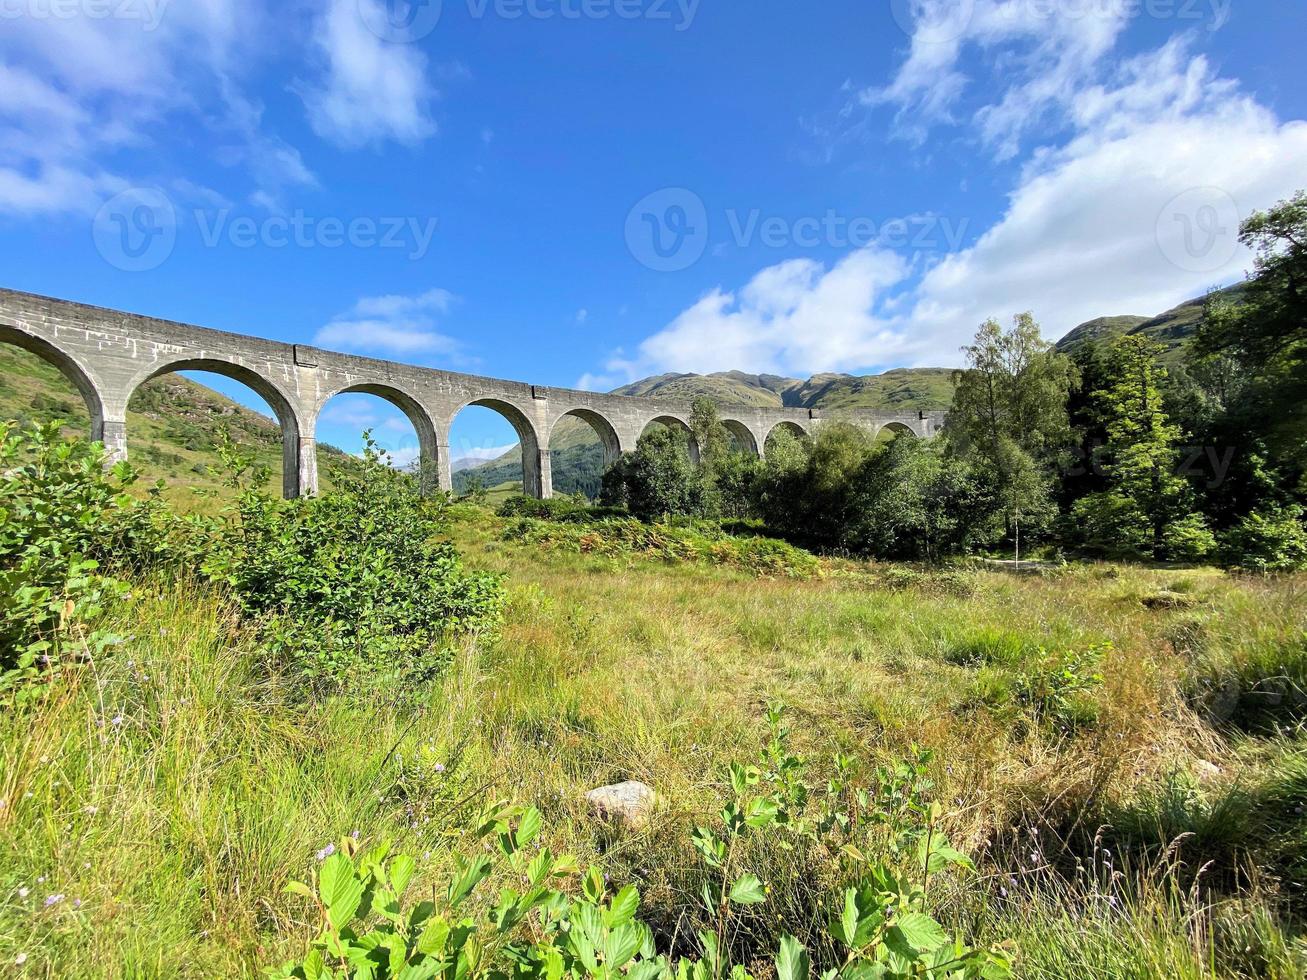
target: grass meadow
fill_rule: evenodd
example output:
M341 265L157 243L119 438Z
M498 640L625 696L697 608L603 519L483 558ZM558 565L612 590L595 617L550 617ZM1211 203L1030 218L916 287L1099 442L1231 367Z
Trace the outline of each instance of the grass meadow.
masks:
M272 674L223 597L183 582L140 582L116 629L126 642L26 714L0 718L0 975L58 977L249 977L297 952L315 925L303 900L284 892L328 842L355 832L421 857L417 892L443 882L469 812L490 794L539 806L548 843L641 888L644 917L673 949L694 924L687 918L699 881L688 832L720 807L728 763L757 755L769 701L787 704L795 746L821 775L835 750L857 753L865 769L923 746L933 750L932 777L954 840L975 857L977 872L952 882L937 900L943 921L977 941L1012 940L1019 977L1302 977L1307 866L1307 749L1302 730L1307 672L1307 577L1237 578L1218 571L1085 565L1037 576L967 567L938 571L824 560L816 574L766 576L713 562L591 549L584 539L520 540L486 510L459 504L450 532L471 565L504 573L511 601L501 633L471 642L429 691L375 691L310 700L292 680ZM827 869L810 855L778 849L750 856L772 890L753 927L760 977L780 931L811 938L825 916ZM596 824L585 809L584 791L629 777L657 789L660 807L646 830L620 833Z

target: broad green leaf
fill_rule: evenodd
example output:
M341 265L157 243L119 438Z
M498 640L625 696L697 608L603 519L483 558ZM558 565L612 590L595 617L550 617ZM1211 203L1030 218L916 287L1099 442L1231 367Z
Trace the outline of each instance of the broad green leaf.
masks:
M887 934L886 943L892 950L911 959L915 959L949 942L949 937L942 927L931 917L921 912L910 912L899 919Z
M352 862L338 851L326 859L319 873L319 897L326 909L327 916L333 928L338 931L350 922L358 909L365 885L356 875Z
M605 965L614 970L620 969L634 956L640 947L642 938L641 932L633 923L629 922L609 932L604 944Z
M777 975L777 980L808 980L810 969L810 959L807 950L792 936L786 935L781 938L780 947L775 960Z
M449 904L456 907L468 896L477 885L487 877L490 871L491 863L489 859L483 855L475 858L470 862L464 865L462 859L458 860L461 867L458 874L450 883L448 895Z
M762 903L766 898L765 890L761 881L755 876L751 874L744 874L733 883L729 896L732 902L745 905Z
M745 821L750 827L757 828L766 827L776 821L780 809L775 800L768 797L752 800L748 807Z
M411 856L400 854L392 862L390 868L390 881L396 896L402 896L416 868L416 862Z
M634 885L628 884L619 891L612 900L610 909L605 916L609 928L616 928L632 921L639 906L640 897L638 891Z

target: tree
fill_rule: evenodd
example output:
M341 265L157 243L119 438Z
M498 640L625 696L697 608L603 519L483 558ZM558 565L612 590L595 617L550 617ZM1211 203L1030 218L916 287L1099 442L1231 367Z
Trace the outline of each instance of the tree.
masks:
M855 515L849 541L857 550L882 558L934 561L988 541L999 503L966 461L945 451L938 443L900 437L883 446L867 459L854 479Z
M992 318L980 327L971 346L963 348L968 367L955 375L956 389L946 429L954 453L972 462L979 476L990 481L1002 507L1009 533L1018 544L1023 518L1037 529L1050 521L1054 513L1050 496L1057 461L1071 441L1066 403L1077 374L1070 360L1041 338L1040 329L1029 312L1015 316L1013 329L1005 332Z
M690 428L699 450L699 465L707 481L714 481L725 461L731 453L731 442L730 435L720 421L715 404L705 396L693 399L691 407Z
M1111 349L1109 384L1094 394L1108 438L1101 457L1110 489L1081 498L1073 507L1073 523L1081 529L1082 541L1093 550L1121 556L1184 559L1199 559L1211 551L1215 543L1203 517L1193 510L1192 492L1185 480L1176 474L1180 429L1169 421L1164 410L1161 387L1168 374L1156 361L1163 348L1142 336L1128 335L1119 339Z
M1246 430L1264 433L1275 448L1301 465L1307 462L1307 192L1302 191L1264 212L1255 212L1242 224L1240 240L1255 252L1255 265L1236 304L1225 301L1211 303L1200 328L1196 347L1201 356L1233 358L1245 376L1228 408Z
M699 474L689 459L687 437L664 426L653 426L639 438L635 452L624 455L605 472L600 501L608 506L625 506L634 515L644 520L653 520L665 515L696 515L702 512L703 486Z

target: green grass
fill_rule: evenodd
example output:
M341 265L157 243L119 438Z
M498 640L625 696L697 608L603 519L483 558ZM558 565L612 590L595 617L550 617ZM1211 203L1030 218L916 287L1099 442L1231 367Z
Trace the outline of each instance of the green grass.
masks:
M463 835L462 804L493 794L536 804L545 813L547 842L639 884L648 921L669 938L699 881L687 833L719 808L726 764L755 754L767 700L788 702L797 745L820 775L837 747L876 761L897 757L916 741L936 750L935 785L954 839L977 856L979 875L939 896L950 925L983 940L1013 939L1022 977L1297 977L1305 828L1300 732L1266 734L1210 722L1189 692L1196 674L1307 628L1302 579L1246 580L1201 570L1184 573L1200 610L1149 610L1139 600L1175 583L1170 571L1086 565L1043 579L964 569L947 572L823 561L820 573L801 581L708 561L667 563L665 556L552 547L504 536L511 522L461 504L450 532L472 565L507 573L511 600L501 636L470 647L444 680L414 703L382 693L307 702L294 680L274 675L221 599L184 584L141 585L119 619L124 647L87 669L32 713L0 718L0 975L100 977L244 977L291 955L313 926L307 908L282 887L311 868L315 850L354 830L423 857L417 890L443 879L447 843ZM996 712L981 695L994 677L1017 679L1039 651L1081 650L1108 642L1092 723L1068 732ZM753 856L775 891L763 919L797 930L819 918L825 871L810 858L777 850ZM654 784L664 804L647 832L615 838L586 815L584 791L630 777Z

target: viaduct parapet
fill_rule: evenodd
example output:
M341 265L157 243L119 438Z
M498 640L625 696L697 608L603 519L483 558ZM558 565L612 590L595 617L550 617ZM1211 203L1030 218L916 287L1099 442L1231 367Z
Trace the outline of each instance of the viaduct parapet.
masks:
M125 458L128 450L127 406L136 388L164 373L191 370L214 372L247 384L267 401L282 426L285 494L290 497L317 492L316 426L324 405L337 394L360 391L381 397L403 411L417 432L424 471L437 473L440 488L452 488L449 434L454 417L467 406L484 406L499 412L515 427L521 445L525 492L536 497L552 496L549 438L560 420L571 415L589 423L604 444L606 464L634 447L645 428L656 422L689 431L689 401L604 394L513 382L339 353L174 322L0 288L0 339L28 350L58 367L82 394L92 419L91 437L104 443L113 458ZM718 403L719 415L738 443L752 453L761 453L770 434L779 427L810 435L824 416L820 410L742 406ZM922 438L933 437L943 425L944 412L885 413L856 410L838 414L877 433L886 428Z

